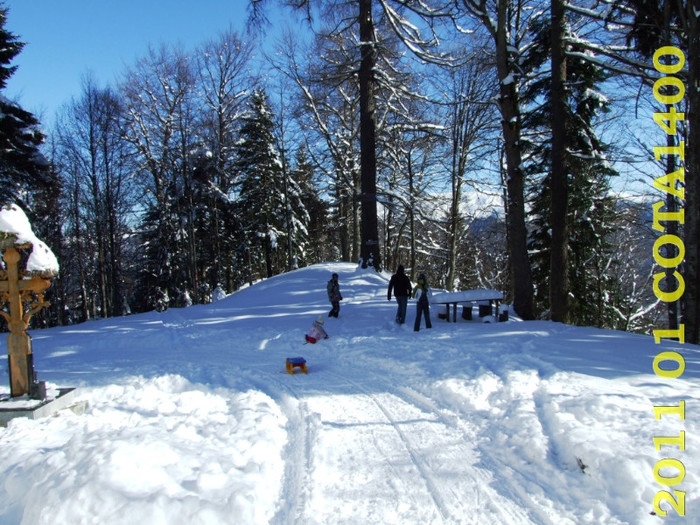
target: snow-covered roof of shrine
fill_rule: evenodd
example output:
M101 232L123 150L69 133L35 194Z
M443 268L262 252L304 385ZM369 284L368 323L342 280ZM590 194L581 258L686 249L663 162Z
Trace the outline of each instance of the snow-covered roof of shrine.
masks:
M32 251L29 256L27 263L26 269L29 274L39 274L43 276L56 275L59 270L59 265L55 256L49 247L34 234L30 223L24 211L18 206L13 204L0 207L0 232L15 236L14 244L19 245L30 243L32 246Z

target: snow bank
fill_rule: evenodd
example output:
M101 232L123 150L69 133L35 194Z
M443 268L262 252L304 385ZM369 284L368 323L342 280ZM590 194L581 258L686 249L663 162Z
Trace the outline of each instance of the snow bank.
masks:
M3 434L4 459L0 463L5 483L0 520L4 523L110 523L130 525L134 523L267 523L273 514L282 476L281 452L286 439L285 418L273 400L258 391L238 392L215 390L191 384L180 376L167 375L149 379L133 378L125 383L95 389L87 388L81 393L90 403L90 411L82 417L67 413L56 419L47 433L46 421L14 420Z

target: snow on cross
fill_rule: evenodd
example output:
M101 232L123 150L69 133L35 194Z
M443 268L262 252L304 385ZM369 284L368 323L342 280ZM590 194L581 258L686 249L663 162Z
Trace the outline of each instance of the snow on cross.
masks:
M22 209L15 204L4 205L0 209L0 232L15 237L15 244L19 245L29 243L31 244L33 248L28 260L26 270L32 273L48 275L57 275L59 270L59 265L55 256L48 246L36 236L26 215Z

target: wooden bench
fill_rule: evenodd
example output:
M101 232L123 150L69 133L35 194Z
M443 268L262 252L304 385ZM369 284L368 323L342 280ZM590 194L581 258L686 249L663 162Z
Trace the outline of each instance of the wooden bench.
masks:
M484 289L482 290L472 290L453 292L442 292L434 294L431 299L432 304L446 304L446 319L450 323L450 305L453 305L453 316L454 322L457 322L457 305L461 303L469 303L470 307L472 303L487 302L491 305L495 301L495 317L497 322L499 318L499 307L500 303L503 299L503 295L500 291Z
M305 374L309 374L308 373L306 365L306 360L302 357L292 357L286 359L286 369L288 373L293 375L294 371L294 368L300 368Z

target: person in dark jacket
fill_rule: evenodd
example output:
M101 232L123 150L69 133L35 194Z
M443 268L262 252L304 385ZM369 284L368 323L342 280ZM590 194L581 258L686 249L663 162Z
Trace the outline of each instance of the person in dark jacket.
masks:
M391 301L392 289L398 306L396 317L396 322L399 324L403 324L405 320L408 299L412 291L412 285L409 278L405 275L403 266L399 265L395 274L391 278L389 283L387 296L389 301Z
M413 297L417 299L417 306L416 317L414 327L414 331L419 331L421 320L421 315L425 315L425 324L428 329L432 328L429 309L429 303L430 291L428 287L427 280L424 274L421 274L418 278L418 283L413 292Z
M331 280L328 281L327 288L328 296L330 303L331 301L332 308L328 316L337 318L339 313L339 301L343 300L339 288L339 284L338 279L339 277L337 273L333 273Z

